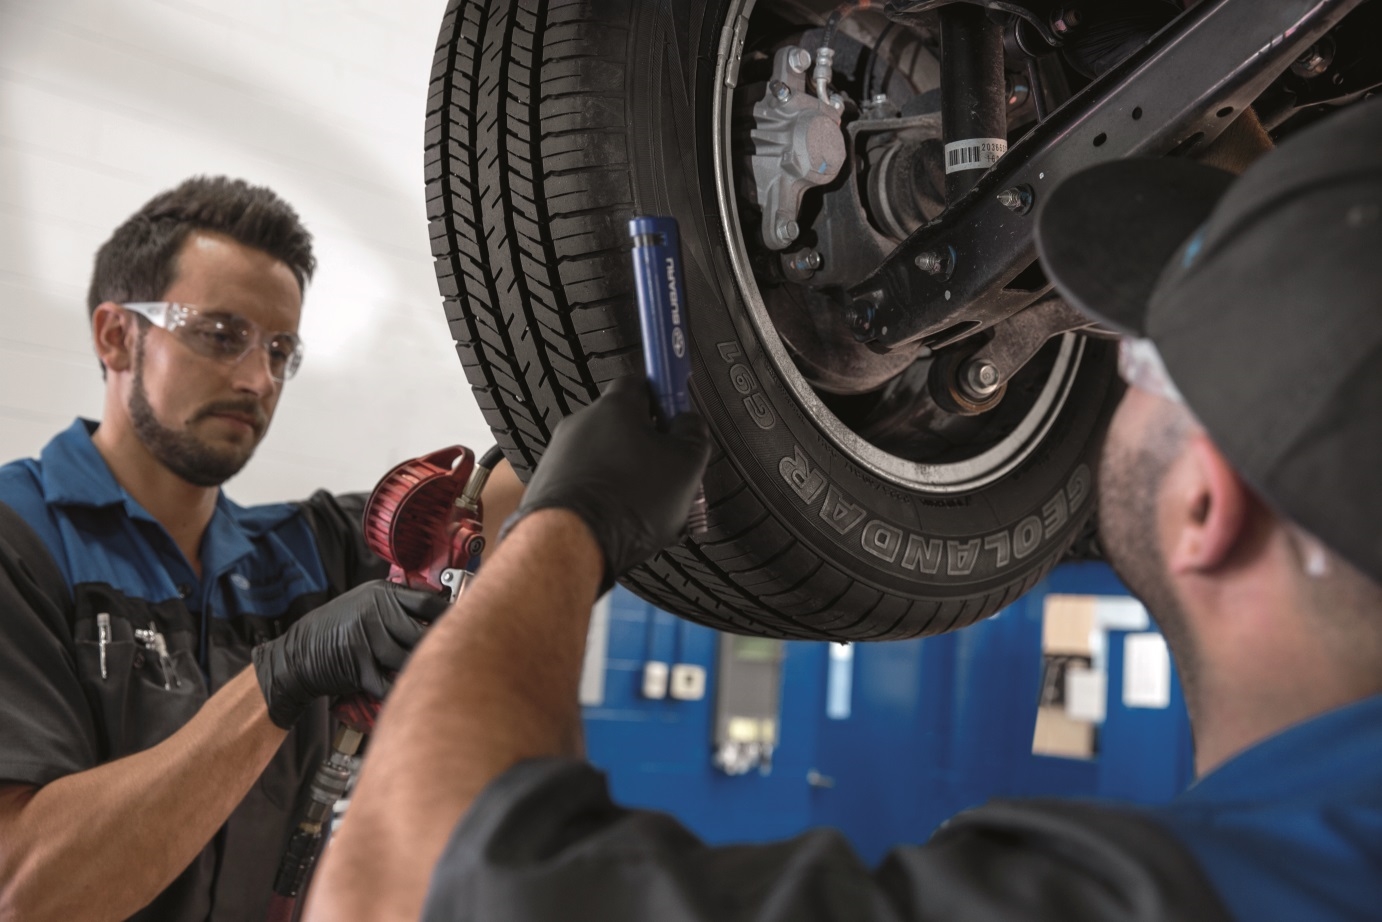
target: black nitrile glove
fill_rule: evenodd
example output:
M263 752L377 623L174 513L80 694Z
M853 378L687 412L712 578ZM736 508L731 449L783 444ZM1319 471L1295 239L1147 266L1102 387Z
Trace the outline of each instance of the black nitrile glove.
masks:
M709 458L711 440L702 417L692 412L676 416L665 433L658 430L652 417L652 392L645 379L631 377L616 380L597 401L560 422L506 530L530 512L546 508L562 508L572 511L586 523L603 552L606 566L601 593L611 587L617 578L674 542L682 531Z
M425 630L425 624L440 616L450 605L444 596L378 580L360 585L302 617L281 636L252 649L253 665L273 723L289 730L310 703L320 697L350 695L363 692L381 699L392 685L388 673L399 671Z

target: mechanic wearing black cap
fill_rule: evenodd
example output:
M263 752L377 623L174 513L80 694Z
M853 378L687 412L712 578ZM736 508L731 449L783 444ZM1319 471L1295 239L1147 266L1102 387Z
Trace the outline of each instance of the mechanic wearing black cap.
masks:
M102 422L79 420L45 446L40 458L0 466L0 920L262 920L302 789L326 753L328 725L325 696L387 690L386 671L400 667L428 617L446 607L433 596L377 581L388 568L366 548L359 519L365 498L318 493L306 502L240 508L218 489L249 460L303 354L297 331L304 289L314 268L310 237L293 210L270 190L232 179L198 177L154 198L118 228L98 253L89 296L93 341L107 384Z
M1100 478L1102 532L1111 560L1159 621L1180 669L1195 731L1197 783L1168 807L1147 810L1056 801L996 803L958 815L923 846L898 848L873 873L861 866L838 834L820 829L776 845L707 848L669 817L613 805L601 775L581 760L577 684L589 605L605 580L673 540L684 517L706 450L690 419L666 437L653 431L643 389L624 386L560 425L505 545L454 612L437 624L401 677L340 836L328 852L308 916L318 920L571 920L1055 919L1376 919L1382 916L1382 230L1382 100L1352 108L1286 142L1239 178L1180 160L1115 161L1076 175L1052 194L1038 225L1045 266L1066 298L1123 332L1122 366L1131 386L1113 421Z

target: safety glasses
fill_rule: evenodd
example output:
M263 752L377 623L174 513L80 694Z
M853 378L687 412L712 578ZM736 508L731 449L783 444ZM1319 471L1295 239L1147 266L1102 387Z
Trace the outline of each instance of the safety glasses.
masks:
M1184 406L1184 400L1170 376L1158 351L1152 341L1148 339L1124 336L1119 342L1118 365L1119 376L1130 386Z
M237 364L257 348L262 348L268 353L270 373L274 380L281 383L293 377L300 366L303 354L303 343L297 335L289 332L267 332L252 321L234 314L220 311L209 311L190 305L173 302L124 302L120 306L147 319L154 325L168 332L196 354L226 364Z

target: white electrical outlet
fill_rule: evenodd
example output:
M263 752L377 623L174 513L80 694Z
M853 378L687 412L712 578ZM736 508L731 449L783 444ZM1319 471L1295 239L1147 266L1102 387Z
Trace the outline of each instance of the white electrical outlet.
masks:
M706 671L703 666L692 664L680 663L673 666L671 672L670 696L676 700L692 701L704 699L706 691Z

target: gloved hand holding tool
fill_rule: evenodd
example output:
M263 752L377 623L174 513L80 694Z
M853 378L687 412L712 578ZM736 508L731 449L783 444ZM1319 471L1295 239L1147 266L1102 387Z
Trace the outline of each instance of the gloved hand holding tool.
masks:
M391 684L390 675L401 668L413 646L420 640L426 624L442 614L450 604L446 598L430 591L411 589L380 580L361 585L323 605L293 624L285 634L254 649L253 660L258 680L268 705L270 718L280 727L288 730L311 703L321 697L335 698L362 692L381 699Z
M268 920L286 922L294 917L297 898L309 873L334 805L344 794L357 761L356 754L373 725L383 697L430 621L441 615L457 597L484 549L480 494L503 453L496 447L477 460L467 448L455 446L398 465L378 483L364 511L364 533L372 550L391 564L389 580L362 584L304 617L281 637L254 649L254 665L274 723L289 727L314 698L329 696L337 726L331 749L309 786L309 795L276 875Z
M595 404L561 421L520 505L506 528L537 508L566 507L585 521L603 551L606 567L600 590L606 592L621 575L676 541L684 528L698 535L707 526L706 502L699 478L709 454L709 430L695 410L690 393L690 349L677 220L663 216L642 216L631 219L629 226L647 380L617 379Z
M543 508L565 508L583 519L603 553L605 564L602 593L619 577L674 542L683 530L711 449L705 420L691 412L673 417L666 432L660 432L654 420L653 395L647 381L636 378L618 378L595 403L560 422L516 512L505 527L512 528L524 515Z

